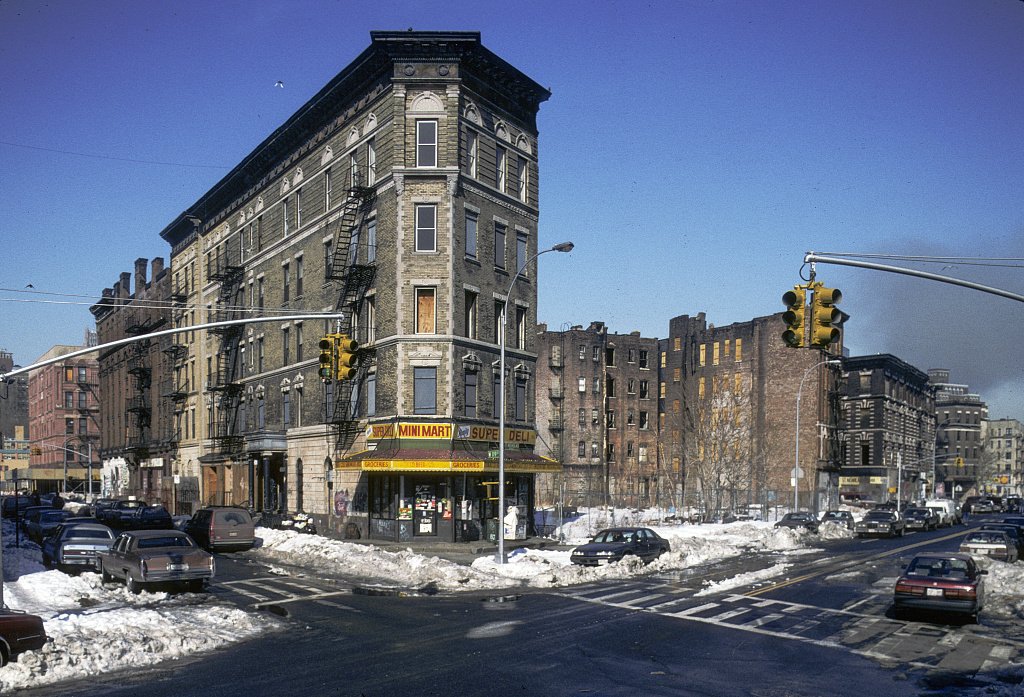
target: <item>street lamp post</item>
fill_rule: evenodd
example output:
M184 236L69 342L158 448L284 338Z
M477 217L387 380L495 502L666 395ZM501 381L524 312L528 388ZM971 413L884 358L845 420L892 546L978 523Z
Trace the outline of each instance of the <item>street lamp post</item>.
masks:
M800 404L803 384L806 379L814 369L823 365L841 365L841 361L834 359L829 359L817 363L808 368L803 377L799 385L796 405L796 414L795 423L796 427L795 450L795 466L793 471L794 493L794 511L799 510L799 480L800 476L799 443Z
M505 382L505 352L508 304L514 285L528 265L541 255L548 252L570 252L574 247L573 242L564 242L535 254L518 269L510 284L503 306L500 336L499 385L500 398L499 413L499 453L498 486L499 491L497 519L498 548L496 560L498 564L506 564L503 521L505 514L505 415L506 405Z

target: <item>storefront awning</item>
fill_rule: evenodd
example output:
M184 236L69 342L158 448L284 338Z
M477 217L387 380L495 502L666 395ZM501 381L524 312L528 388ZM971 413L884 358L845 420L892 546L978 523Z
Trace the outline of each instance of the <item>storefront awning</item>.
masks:
M335 464L335 469L339 471L464 473L483 472L497 472L499 468L498 458L480 457L491 453L480 451L475 452L454 450L424 449L389 449L363 451L343 458ZM526 451L510 450L505 452L505 471L513 473L561 472L562 466L560 462Z

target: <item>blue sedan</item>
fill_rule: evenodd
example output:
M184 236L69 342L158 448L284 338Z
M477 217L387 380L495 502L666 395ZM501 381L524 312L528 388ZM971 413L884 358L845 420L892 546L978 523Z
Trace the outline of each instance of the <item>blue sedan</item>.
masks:
M669 542L648 528L630 527L604 529L596 535L590 543L580 546L573 550L570 558L572 563L581 565L594 566L616 562L631 556L639 558L646 563L651 561L670 550Z

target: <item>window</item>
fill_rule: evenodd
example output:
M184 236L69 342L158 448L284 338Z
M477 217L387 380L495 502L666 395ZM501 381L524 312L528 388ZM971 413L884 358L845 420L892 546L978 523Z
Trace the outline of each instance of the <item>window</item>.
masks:
M295 260L295 273L296 277L295 290L295 295L297 298L303 296L303 288L304 266L302 257L297 257Z
M324 173L324 182L325 192L324 196L325 200L325 211L329 211L331 204L332 185L331 174L331 170L327 169Z
M350 176L350 186L355 187L360 185L360 177L358 159L356 150L350 154L349 160Z
M375 139L370 139L367 144L367 185L371 185L375 183L376 179L377 171Z
M720 359L720 343L716 341L713 345L713 365L719 365Z
M302 189L300 188L296 190L295 197L295 223L296 229L301 228L302 206Z
M477 293L467 290L465 294L465 337L473 339L477 339Z
M506 184L507 150L499 145L496 149L496 172L495 176L496 186L500 191L504 192Z
M734 361L742 361L742 339L737 338L735 341L735 350Z
M83 435L83 436L88 434L88 418L84 417L79 417L78 431L79 435Z
M591 412L591 424L595 426L599 424L600 418L600 414L598 408L593 408Z
M74 382L74 367L65 367L64 372L64 378L65 382Z
M527 260L527 236L522 234L517 234L516 261L516 271L522 269L522 277L529 277L525 268Z
M522 378L516 378L515 383L515 420L521 422L526 420L526 411L527 389L526 380Z
M591 442L591 458L600 458L600 445L596 442Z
M609 410L606 415L607 421L607 428L612 429L616 428L616 424L615 411L613 410Z
M500 345L504 339L504 313L505 307L503 302L495 301L494 308L494 343Z
M302 362L303 358L303 339L302 324L295 324L295 358L296 362ZM243 365L244 363L244 357L243 359Z
M631 395L636 394L636 380L633 378L629 378L627 381L627 394Z
M501 373L495 370L492 381L493 385L493 417L497 418L500 416L503 402L501 391Z
M466 249L465 253L468 258L477 259L478 217L476 213L468 211L466 213L466 238L465 243Z
M639 380L639 399L649 399L649 384L647 380Z
M649 415L647 411L640 410L639 415L639 428L642 430L649 430Z
M257 428L262 431L265 427L265 404L264 395L259 395L257 403ZM193 435L195 431L194 423L193 426ZM194 411L193 416L194 418Z
M422 120L416 122L416 143L417 147L416 154L417 159L416 164L417 167L437 167L437 121L433 120Z
M699 366L706 366L706 344L701 344L699 348Z
M585 360L586 354L586 345L579 345L579 359L581 360Z
M627 349L627 361L630 365L636 363L636 349L632 348Z
M664 381L660 382L660 390L659 395L661 399L664 399L666 395L666 384Z
M628 409L627 413L627 417L626 426L635 426L635 415L633 409Z
M673 350L678 351L681 349L681 342L680 337L675 337L673 343Z
M436 367L415 367L414 372L414 414L436 414Z
M673 382L680 382L681 376L681 369L679 368L674 368L673 371Z
M369 296L364 301L364 318L366 331L364 337L367 343L371 343L375 341L376 314L376 307L375 296Z
M323 242L323 248L324 252L323 257L323 261L325 272L325 280L330 278L333 264L333 239L329 239Z
M370 373L366 379L366 394L367 398L366 411L367 416L375 416L376 396L376 378L375 373Z
M264 369L264 341L263 337L258 337L256 344L257 373L262 373Z
M467 131L467 170L470 177L476 178L478 167L478 135L472 131Z
M594 362L595 362L599 361L600 351L600 347L598 346L594 346L592 352L592 358Z
M648 369L648 351L641 349L639 352L639 369Z
M527 334L526 332L527 320L526 322L527 314L526 308L520 307L516 307L516 328L517 348L526 349Z
M518 158L518 170L519 200L525 203L528 202L529 192L529 169L527 161L523 158Z
M283 279L282 283L283 287L283 298L284 302L288 302L290 298L290 263L286 263L282 265L282 271Z
M477 373L468 371L464 375L464 385L465 403L464 414L466 417L475 418L477 413Z
M83 409L87 407L87 393L83 391L77 393L78 395L78 408Z
M282 203L283 219L283 231L285 236L287 236L289 232L289 210L288 199L284 198Z
M612 347L608 347L605 352L605 365L609 367L615 367L615 349Z
M258 308L262 310L264 307L265 294L265 290L264 277L257 278L257 304Z
M607 453L608 457L607 458L609 462L614 462L616 458L615 457L615 442L608 442Z
M433 252L437 251L436 242L437 220L437 205L417 205L415 211L416 226L415 235L415 252Z
M578 377L578 390L581 394L586 392L586 377Z
M611 398L616 397L615 384L615 378L611 377L606 377L606 395Z
M592 391L595 395L600 394L601 390L601 381L599 377L593 377L592 380Z
M289 328L286 327L282 329L282 341L283 361L283 365L290 365L290 333Z
M74 434L74 418L65 418L65 434Z
M494 228L494 266L501 269L505 269L505 246L506 228L503 224L495 223Z
M366 236L366 260L368 264L375 262L376 250L376 218L372 218L367 221Z
M578 408L578 425L582 427L586 425L586 410L583 408Z
M431 288L417 288L415 292L416 298L416 333L421 334L431 334L435 333L435 289Z
M283 416L284 428L287 429L291 427L291 393L286 391L282 395Z

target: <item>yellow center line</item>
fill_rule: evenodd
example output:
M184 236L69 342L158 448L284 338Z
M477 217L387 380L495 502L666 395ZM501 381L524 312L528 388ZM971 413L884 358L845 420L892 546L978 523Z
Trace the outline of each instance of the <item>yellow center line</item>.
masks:
M930 538L926 540L885 551L868 555L862 559L847 560L840 563L832 564L817 570L761 588L752 590L741 595L753 597L836 571L843 568L866 561L871 561L898 554L924 546L956 538L965 534L967 529L938 538Z

